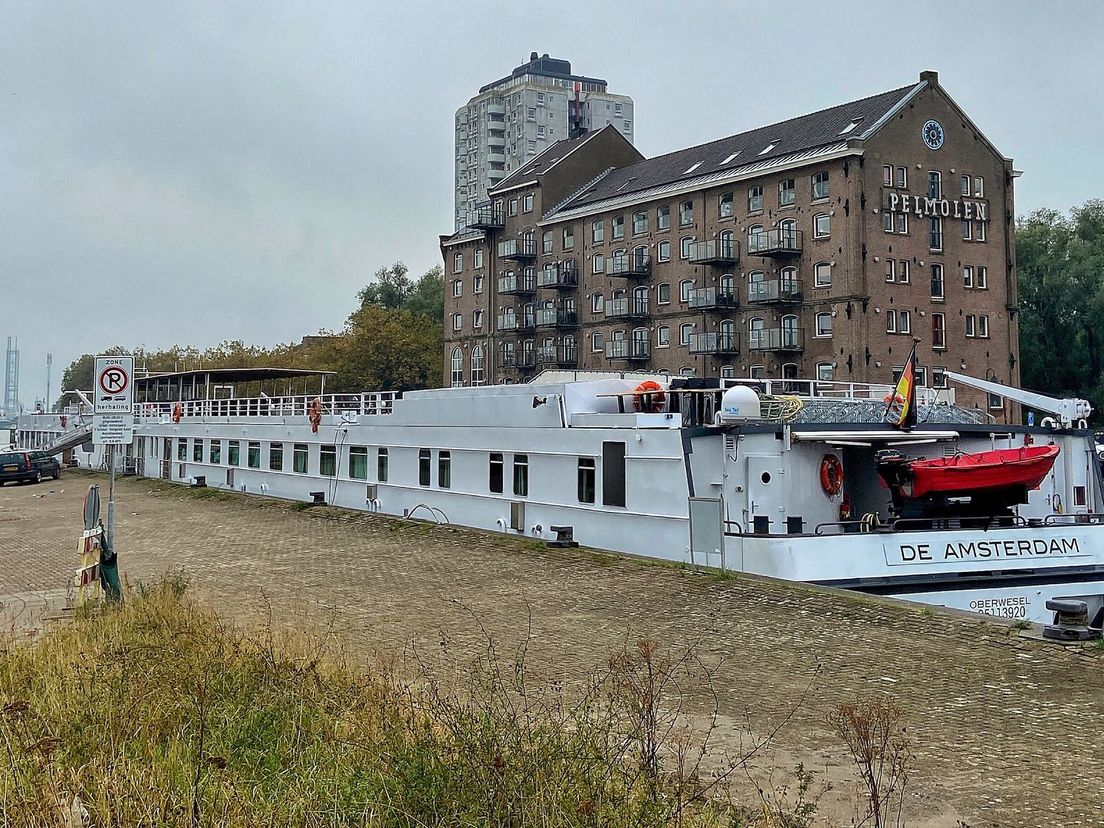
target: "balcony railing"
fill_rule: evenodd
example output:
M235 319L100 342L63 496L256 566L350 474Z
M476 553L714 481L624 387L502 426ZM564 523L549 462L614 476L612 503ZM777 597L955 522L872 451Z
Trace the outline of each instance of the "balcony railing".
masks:
M651 345L650 340L641 338L611 340L605 344L605 355L607 359L614 360L645 361L650 359Z
M574 328L579 326L578 314L576 310L553 307L537 308L536 315L536 327Z
M734 333L723 332L704 332L690 335L690 353L699 355L704 354L731 355L739 352L738 336Z
M505 368L512 368L516 367L517 361L517 355L515 351L504 351L501 356L501 360L500 367Z
M499 314L497 318L497 323L496 327L498 331L515 331L519 329L517 315L513 314Z
M727 265L736 263L738 259L738 244L732 239L714 239L692 243L690 247L689 261L693 264L712 264Z
M511 239L500 242L498 246L498 256L502 259L508 259L521 261L536 259L535 240L524 237L523 239Z
M652 258L649 254L633 252L614 256L609 259L607 265L608 276L631 277L646 277L652 274Z
M569 259L548 265L538 272L538 284L540 288L567 289L577 288L579 283L579 275L574 259Z
M517 352L516 356L515 367L519 369L529 369L534 368L536 364L534 352L532 350L524 351Z
M609 319L637 319L646 318L649 314L649 302L647 297L624 297L608 300L605 305L605 316Z
M536 289L536 279L534 275L522 273L523 274L511 274L500 277L498 283L498 292L502 295L522 295L534 293Z
M535 329L536 325L536 316L534 311L523 311L518 314L518 321L517 330L523 332L531 331Z
M754 351L804 351L804 329L784 327L780 328L750 330L749 335L749 341L750 349Z
M792 302L801 300L802 292L802 285L800 280L794 279L774 279L750 282L748 286L748 303Z
M738 307L738 299L733 290L714 287L691 289L689 296L689 308L699 310L730 310Z
M749 235L747 245L747 254L769 257L796 255L801 253L803 248L803 234L800 230L784 228L763 231Z
M474 229L489 230L496 230L504 227L504 212L501 208L497 209L491 205L485 205L469 212L468 226Z
M561 344L554 346L543 346L538 349L537 356L538 362L542 365L553 365L564 367L576 366L578 362L576 346Z

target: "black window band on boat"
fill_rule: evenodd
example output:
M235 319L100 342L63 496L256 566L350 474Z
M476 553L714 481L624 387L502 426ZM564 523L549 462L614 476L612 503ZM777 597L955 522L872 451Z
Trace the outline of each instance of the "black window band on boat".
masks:
M377 482L388 482L388 472L389 468L388 461L389 456L387 448L382 447L378 449L377 458Z
M504 476L503 471L504 462L502 453L491 453L489 459L489 490L493 493L503 493L503 480Z
M524 497L528 497L528 458L526 454L515 454L513 460L513 492L515 496Z
M596 481L595 462L594 458L578 458L578 472L577 495L580 503L595 503L595 487Z
M419 485L426 487L431 486L431 450L427 449L419 449Z

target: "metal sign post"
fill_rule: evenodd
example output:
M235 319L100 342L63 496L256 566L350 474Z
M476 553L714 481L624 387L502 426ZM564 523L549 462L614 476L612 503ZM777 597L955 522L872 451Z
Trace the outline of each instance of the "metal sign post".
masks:
M93 444L106 446L109 469L109 495L107 517L106 537L109 548L114 549L115 509L114 493L116 470L116 446L132 444L134 437L133 393L133 372L134 360L132 356L97 356L95 360L94 379L94 393Z

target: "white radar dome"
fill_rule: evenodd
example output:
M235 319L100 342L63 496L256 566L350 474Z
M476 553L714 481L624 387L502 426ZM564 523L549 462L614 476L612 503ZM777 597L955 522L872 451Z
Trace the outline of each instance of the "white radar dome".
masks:
M762 414L760 400L758 394L751 388L743 386L733 386L726 390L722 397L719 418L721 423L728 424L761 419Z

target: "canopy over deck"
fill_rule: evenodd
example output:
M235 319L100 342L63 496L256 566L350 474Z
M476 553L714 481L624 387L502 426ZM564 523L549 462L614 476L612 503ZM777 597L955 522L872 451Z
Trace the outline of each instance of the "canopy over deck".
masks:
M273 395L290 396L294 393L325 393L326 378L334 376L336 372L308 369L260 367L242 368L218 368L151 374L135 377L135 396L137 402L177 401L216 399L239 396L238 386L247 385L261 393L269 392Z

